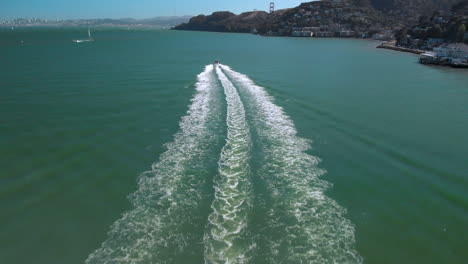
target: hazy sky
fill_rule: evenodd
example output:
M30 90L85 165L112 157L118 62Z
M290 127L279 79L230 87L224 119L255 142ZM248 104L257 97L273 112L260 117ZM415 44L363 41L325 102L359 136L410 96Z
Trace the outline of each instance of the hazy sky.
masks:
M268 11L270 0L172 0L0 0L0 20L22 17L27 18L35 17L49 19L88 18L148 18L158 16L189 15L208 14L214 11L227 10L235 13L239 13L255 9ZM277 9L297 6L302 2L307 2L312 0L274 0Z

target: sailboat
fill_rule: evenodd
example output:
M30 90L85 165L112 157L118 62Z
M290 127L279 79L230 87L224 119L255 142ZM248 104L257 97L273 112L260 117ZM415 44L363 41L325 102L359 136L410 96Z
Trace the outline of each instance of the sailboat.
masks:
M80 39L74 40L72 41L76 43L89 42L94 42L94 40L91 35L90 27L88 27L88 39Z

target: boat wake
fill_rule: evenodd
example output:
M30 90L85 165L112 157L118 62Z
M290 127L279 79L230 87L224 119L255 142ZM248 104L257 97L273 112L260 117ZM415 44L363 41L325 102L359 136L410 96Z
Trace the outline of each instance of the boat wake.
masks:
M223 263L361 263L362 259L354 248L355 243L354 226L345 216L346 210L324 194L331 184L319 178L325 171L317 167L319 159L305 152L310 148L310 141L299 137L292 121L267 93L265 89L257 85L246 75L236 72L225 64L208 65L198 77L195 94L187 115L180 121L180 129L172 143L167 144L167 150L153 166L152 170L140 175L138 190L130 196L133 208L113 224L106 240L99 249L89 255L86 263ZM213 148L221 139L225 140L223 148ZM217 124L226 129L216 129Z
M246 231L248 216L251 206L251 190L249 161L250 147L250 140L249 129L245 117L245 110L236 89L220 69L216 66L216 71L224 89L227 103L227 139L219 161L219 174L215 181L215 198L211 207L213 211L209 216L209 229L205 236L205 258L208 263L245 263L248 257L247 254L254 246L251 242L251 236Z
M252 120L258 140L257 144L263 157L262 164L255 174L261 178L269 194L268 204L264 205L266 210L265 221L269 224L261 227L262 232L258 234L259 244L263 246L257 252L263 252L263 256L258 257L267 263L359 263L363 261L354 248L355 241L354 228L351 222L344 217L346 210L338 205L335 201L324 195L325 190L331 185L318 177L326 171L317 168L319 159L306 153L310 146L310 141L296 136L297 132L293 123L280 107L274 104L272 99L262 87L258 86L247 76L234 71L226 65L221 68L240 90L249 106Z
M199 209L203 194L202 190L204 186L206 179L200 175L206 167L207 156L216 154L209 151L211 145L215 139L209 124L216 118L219 103L216 99L217 81L215 77L213 66L209 65L198 77L198 81L195 86L196 92L188 111L188 115L182 118L180 125L180 131L176 134L173 142L166 145L167 151L161 155L159 162L153 164L151 171L143 173L139 178L138 190L130 196L133 208L113 224L106 240L101 247L89 256L85 263L172 263L177 262L177 258L189 251L202 251L204 247L197 248L193 246L199 244L203 237L203 231L192 230L194 223L200 222L204 223L206 219L200 219ZM203 230L203 225L197 228Z

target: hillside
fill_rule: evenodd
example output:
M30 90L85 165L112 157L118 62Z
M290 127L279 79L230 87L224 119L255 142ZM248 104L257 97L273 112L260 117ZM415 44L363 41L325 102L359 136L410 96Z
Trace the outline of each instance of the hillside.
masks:
M363 0L370 2L371 5L378 10L390 12L393 11L399 11L403 12L408 11L412 11L418 13L431 13L435 10L439 9L444 10L449 10L455 3L460 2L457 0Z
M191 18L188 23L184 23L175 27L176 30L188 30L203 31L226 32L243 32L241 33L250 32L253 28L258 28L262 25L268 21L269 14L263 11L247 12L237 15L230 12L224 11L219 12L215 12L209 16L201 15Z
M428 16L432 14L435 10L448 11L456 3L461 1L459 0L370 0L372 7L386 14L395 18L402 19L406 21L411 22L417 21L420 15L424 15Z
M444 43L464 42L468 43L467 27L468 25L468 0L465 0L454 5L450 10L450 12L436 11L430 16L425 16L421 17L418 23L401 29L396 33L397 45L422 50L429 50Z
M300 27L320 27L320 32L329 32L334 36L340 36L342 31L352 31L351 36L367 36L377 33L383 33L393 31L418 23L420 17L424 15L429 16L436 10L449 11L452 5L461 1L459 0L324 0L304 3L292 9L279 10L271 14L262 11L248 12L237 15L230 12L216 12L209 16L201 15L193 18L188 22L175 27L176 30L194 30L224 32L257 32L270 35L290 35Z
M315 27L316 31L338 34L342 31L353 31L357 34L367 34L376 33L391 29L399 23L392 19L368 5L357 4L352 1L315 1L313 2L303 3L298 7L276 11L270 14L262 11L248 12L238 15L228 12L216 12L209 16L201 15L194 17L187 23L182 24L174 28L177 30L194 30L224 32L257 32L261 34L272 35L290 35L299 28L304 27Z

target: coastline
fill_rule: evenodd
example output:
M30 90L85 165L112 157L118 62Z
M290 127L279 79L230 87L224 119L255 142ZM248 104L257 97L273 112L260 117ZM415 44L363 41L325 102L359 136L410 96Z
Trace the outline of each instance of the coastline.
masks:
M397 46L396 47L395 42L384 42L375 48L377 48L386 49L403 52L416 54L419 55L424 53L425 51L417 49L413 49L402 47Z
M402 52L415 54L420 55L427 51L417 49L413 49L401 47L395 45L395 41L387 41L377 40L372 38L350 37L340 37L336 36L332 37L299 37L283 35L256 34L249 33L245 32L220 32L214 31L192 30L185 30L170 28L169 30L179 31L196 32L204 32L219 33L242 34L254 35L264 37L277 37L284 38L307 39L350 39L370 41L381 42L376 48L383 49L387 49Z

